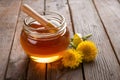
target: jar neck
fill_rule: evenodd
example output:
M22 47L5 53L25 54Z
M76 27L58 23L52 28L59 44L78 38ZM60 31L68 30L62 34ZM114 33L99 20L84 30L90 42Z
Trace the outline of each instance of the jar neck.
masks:
M59 36L61 36L65 34L66 30L66 22L57 32L53 33L39 33L34 31L34 30L27 28L29 26L24 25L23 31L30 37L34 39L49 39L47 38L51 39L56 38Z
M31 37L36 39L39 38L45 38L43 39L47 38L45 39L50 38L51 38L55 37L59 35L63 35L66 31L66 25L65 18L61 15L57 13L51 12L53 13L49 13L48 16L46 12L46 15L42 15L46 17L45 18L49 20L50 22L56 26L57 26L56 29L57 27L57 31L54 33L46 32L50 30L54 30L51 28L48 30L49 29L45 29L44 25L43 27L40 27L40 23L39 23L32 18L30 17L26 17L24 21L24 25L23 29L26 34ZM31 26L31 24L34 24L34 26Z

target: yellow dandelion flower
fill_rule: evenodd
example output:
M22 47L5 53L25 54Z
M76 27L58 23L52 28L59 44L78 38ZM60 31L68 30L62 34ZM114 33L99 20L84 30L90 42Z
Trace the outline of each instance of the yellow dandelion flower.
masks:
M65 67L69 67L73 69L79 66L80 63L82 63L82 54L79 53L81 52L74 50L76 49L70 49L66 50L63 57L62 62L64 66Z
M78 50L82 52L83 54L83 61L89 62L94 60L96 56L97 52L97 49L95 45L92 41L84 41L82 42L78 45L78 46L76 50Z
M73 43L76 48L78 44L83 41L82 39L82 35L78 33L76 33L73 37Z

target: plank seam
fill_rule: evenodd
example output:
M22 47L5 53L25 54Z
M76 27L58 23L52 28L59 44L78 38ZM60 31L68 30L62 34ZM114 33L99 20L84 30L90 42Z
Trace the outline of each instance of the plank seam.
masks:
M45 80L49 80L47 76L48 76L47 71L48 71L48 67L46 66L48 66L46 62L45 73Z
M45 15L46 7L46 0L44 0L44 10L43 14Z
M30 58L28 58L27 66L25 71L26 73L25 72L25 76L24 80L27 80L28 76L28 72L29 68Z
M106 28L105 27L104 22L103 22L98 10L96 4L95 6L95 2L96 1L92 0L93 4L94 5L99 18L101 22L105 32L108 38L108 39L113 51L118 63L120 66L120 63L115 50L111 40L108 33Z
M47 70L48 72L48 67L46 66L48 66L46 62L45 69L45 80L48 80L47 75L48 77ZM44 10L43 15L45 15L46 7L46 0L44 0Z
M69 0L67 0L68 7L69 13L70 11L70 16L72 27L73 33L75 34L74 21L73 23L72 11L70 5ZM81 64L82 68L82 72L83 80L85 80L85 76L83 64Z
M84 63L81 64L83 76L83 80L86 80L85 75L84 68L84 64L83 66Z
M20 8L22 4L22 0L20 0L20 5L19 10L17 16L17 20L15 25L14 34L13 32L13 37L11 45L10 50L8 57L7 64L4 77L4 80L6 80L7 73L9 64L11 52L12 52L13 45L15 38L14 40L15 37L17 26L19 18L20 13L20 9L22 8Z
M117 0L119 4L120 4L120 0Z
M69 0L67 0L68 8L70 15L71 22L73 33L75 34L74 24L73 21L72 12L69 2Z

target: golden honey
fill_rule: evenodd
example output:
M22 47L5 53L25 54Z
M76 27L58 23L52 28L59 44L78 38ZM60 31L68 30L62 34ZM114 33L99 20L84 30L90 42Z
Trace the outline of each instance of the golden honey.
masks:
M67 28L66 27L65 21L63 25L62 23L62 26L59 27L57 32L55 33L50 33L48 28L47 30L44 26L40 25L42 24L36 23L35 21L31 21L29 22L28 22L27 26L26 24L21 33L20 40L22 46L25 52L28 56L30 56L31 59L37 62L45 63L49 63L57 60L61 58L63 54L63 51L66 50L69 44L69 32ZM53 21L53 18L52 19Z

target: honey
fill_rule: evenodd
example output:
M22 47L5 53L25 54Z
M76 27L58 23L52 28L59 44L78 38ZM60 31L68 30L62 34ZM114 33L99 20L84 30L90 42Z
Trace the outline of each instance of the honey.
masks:
M64 26L60 29L59 30L59 31L55 33L50 33L48 28L47 30L44 26L43 26L33 21L32 23L29 23L29 31L24 28L21 33L20 40L22 46L25 52L28 56L30 56L31 59L37 62L45 63L49 63L57 60L61 58L63 54L63 51L66 50L69 44L69 32L67 28L66 29L66 25L62 25Z

